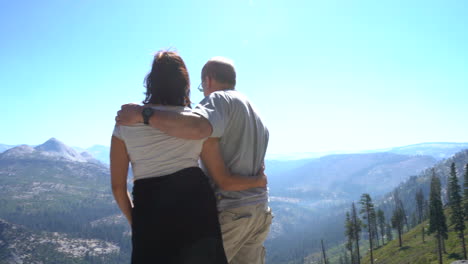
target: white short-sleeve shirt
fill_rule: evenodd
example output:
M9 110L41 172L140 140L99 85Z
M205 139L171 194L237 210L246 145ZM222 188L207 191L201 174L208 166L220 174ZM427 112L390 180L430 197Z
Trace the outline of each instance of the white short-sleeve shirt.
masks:
M137 180L146 178L164 176L173 173L185 168L199 166L198 161L204 140L189 140L172 137L153 127L141 123L130 126L115 126L113 135L124 141L131 162L134 178L132 179ZM154 106L153 109L178 112L190 112L191 108L178 106Z

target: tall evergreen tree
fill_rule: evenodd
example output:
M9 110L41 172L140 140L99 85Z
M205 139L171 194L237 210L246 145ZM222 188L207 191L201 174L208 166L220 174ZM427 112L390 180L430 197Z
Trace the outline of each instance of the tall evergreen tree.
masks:
M393 235L392 228L390 224L386 224L386 232L387 242L392 241L393 239Z
M347 252L345 250L343 253L344 264L353 264L348 256Z
M395 211L394 209L393 214L391 220L392 227L397 230L399 242L399 247L402 247L402 236L404 224L404 211L400 206L396 206Z
M351 219L353 226L355 247L356 253L356 264L360 264L360 251L359 247L360 235L362 231L362 222L359 217L358 214L354 201L352 204Z
M408 220L404 206L402 201L400 198L399 191L397 188L393 193L393 197L395 205L396 206L394 207L399 209L399 212L403 218L402 223L402 227L401 232L403 232L403 227L406 225L407 230L409 231L409 227Z
M367 220L367 224L364 224L364 227L367 227L369 241L370 251L370 256L371 264L372 264L374 263L373 252L374 228L373 228L375 216L375 211L373 203L371 198L369 194L365 193L366 194L362 194L360 202L361 206L361 208L360 212L363 216L362 219Z
M418 213L414 212L411 214L410 221L410 228L413 228L418 225L418 219L417 214Z
M416 194L415 197L417 207L418 219L418 224L420 224L421 223L423 219L424 201L424 195L422 189L420 188Z
M348 257L348 252L345 251L347 250L343 250L343 255L342 253L343 259L343 264L354 264L352 263L351 263Z
M462 207L462 203L461 188L458 182L457 174L456 170L455 163L452 163L450 169L449 185L451 190L450 197L450 205L452 212L450 219L453 226L454 224L454 229L458 234L459 238L460 238L464 256L464 259L467 259L467 255L464 236L465 224L464 220L465 218L464 211Z
M446 205L449 206L450 206L452 201L451 200L452 186L449 184L450 180L450 176L451 175L447 176L446 183L447 183L446 190L446 201L447 201ZM443 201L442 202L444 205Z
M355 264L353 250L354 234L355 236L354 230L354 226L350 216L349 212L346 212L345 231L345 236L347 237L346 248L350 253L351 259L351 264Z
M326 250L323 242L323 238L321 241L321 243L322 255L324 264L329 264L329 263L328 259L326 255Z
M468 221L468 162L465 166L464 171L464 196L463 194L464 205L465 219L467 219Z
M446 219L443 210L441 192L441 186L440 179L437 177L434 169L432 169L431 187L430 194L430 204L429 227L428 232L429 234L436 233L438 249L439 264L442 264L442 252L443 250L442 245L442 241L448 238L448 229L446 223Z
M430 214L429 200L427 199L424 200L423 213L423 221L428 219Z
M415 197L417 207L418 219L418 224L422 223L422 222L424 218L424 204L425 206L424 195L422 189L420 188ZM421 226L422 234L422 241L424 244L425 240L425 229L424 225Z
M377 219L380 231L382 241L382 245L385 245L384 238L386 232L385 227L385 221L386 223L385 216L383 210L379 209L377 212Z
M378 247L377 248L380 246L379 235L378 227L377 214L375 210L375 208L372 213L372 223L374 238L375 244L374 242L374 247Z

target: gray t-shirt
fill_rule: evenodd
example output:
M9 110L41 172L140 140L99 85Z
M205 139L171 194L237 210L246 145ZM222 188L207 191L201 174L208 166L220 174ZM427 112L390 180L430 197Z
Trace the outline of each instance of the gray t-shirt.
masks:
M194 112L208 119L214 129L211 137L220 138L220 146L222 155L225 163L231 173L236 174L249 176L256 176L261 168L263 164L268 143L269 135L268 130L251 104L245 96L234 90L216 91L205 98L194 108ZM221 210L238 207L250 204L260 203L268 201L268 195L267 188L254 188L243 191L222 191L217 188L215 189L218 199L218 208Z
M198 161L204 140L189 140L172 137L159 130L147 125L141 123L131 126L115 126L113 135L124 141L129 155L132 166L134 180L168 175L188 167L198 167ZM155 106L154 109L178 112L188 112L193 111L189 108L176 106Z

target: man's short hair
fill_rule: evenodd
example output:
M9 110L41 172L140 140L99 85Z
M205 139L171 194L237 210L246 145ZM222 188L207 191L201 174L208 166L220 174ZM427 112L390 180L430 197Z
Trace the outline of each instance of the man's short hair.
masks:
M205 64L202 70L201 76L203 81L207 77L212 78L221 83L230 85L233 89L236 84L236 74L234 65L232 60L222 57L213 57Z

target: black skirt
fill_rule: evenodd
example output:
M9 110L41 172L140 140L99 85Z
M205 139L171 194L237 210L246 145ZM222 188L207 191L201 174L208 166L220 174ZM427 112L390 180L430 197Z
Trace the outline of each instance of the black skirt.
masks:
M139 180L135 181L133 189L133 197L134 207L132 213L132 264L226 264L227 262L223 246L214 193L206 177L201 169L197 167L183 169L170 175Z

